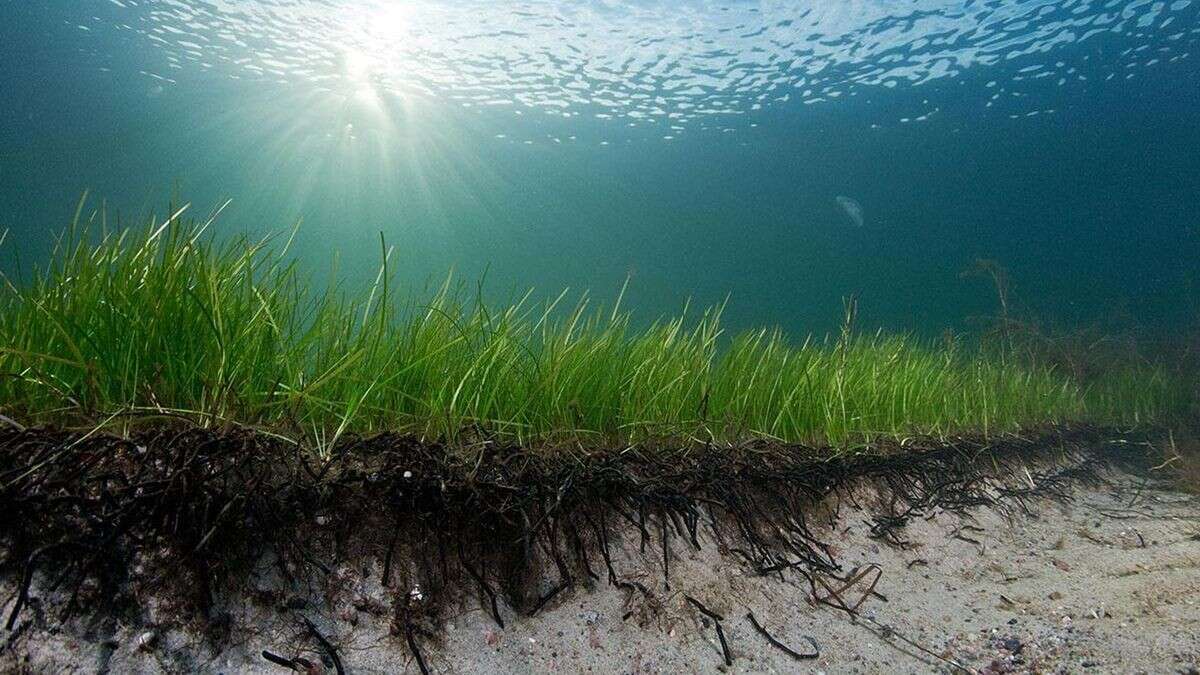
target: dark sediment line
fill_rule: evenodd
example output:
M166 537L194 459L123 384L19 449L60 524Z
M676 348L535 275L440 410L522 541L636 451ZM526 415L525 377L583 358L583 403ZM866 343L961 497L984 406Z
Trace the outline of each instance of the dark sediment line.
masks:
M632 532L638 547L661 547L663 582L670 586L671 547L701 547L700 530L706 528L722 550L759 574L781 576L791 570L808 579L814 600L852 613L862 600L845 597L851 585L875 594L870 569L844 571L828 543L842 504L869 500L871 536L902 547L905 522L936 510L959 511L983 505L1020 512L1037 498L1068 499L1072 482L1098 480L1097 469L1108 463L1139 463L1138 436L1088 426L1059 426L1003 437L877 443L868 451L835 456L820 448L751 443L735 447L642 448L597 452L532 450L487 443L469 453L394 435L346 439L325 459L273 437L247 430L158 429L124 437L74 434L46 429L0 429L0 573L19 580L5 621L11 629L26 608L31 580L38 573L67 595L62 618L72 613L118 612L150 594L173 598L181 620L198 619L219 638L223 624L213 611L215 593L237 591L264 555L276 561L281 576L297 578L329 577L339 562L377 560L390 593L392 628L420 658L413 636L435 632L448 602L474 592L502 626L501 599L518 613L535 614L566 590L603 580L634 593L650 594L643 585L616 572L610 554L618 531Z

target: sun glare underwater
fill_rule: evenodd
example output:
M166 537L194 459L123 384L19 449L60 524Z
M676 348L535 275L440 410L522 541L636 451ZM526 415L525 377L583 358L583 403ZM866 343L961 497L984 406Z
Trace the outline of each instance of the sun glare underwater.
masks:
M396 249L391 271L405 284L422 285L453 271L498 301L572 288L611 302L629 279L625 303L647 319L728 301L723 319L732 327L779 326L798 337L835 331L844 298L859 299L859 326L935 336L997 309L992 285L962 272L983 259L1004 267L1016 302L1051 325L1176 331L1194 314L1200 132L1197 4L1188 0L893 0L833 2L516 2L348 0L11 0L0 3L0 225L10 231L0 261L11 272L44 258L86 189L86 209L125 226L187 202L200 220L229 202L213 226L217 236L296 232L291 250L314 277L370 284L381 260L379 236Z

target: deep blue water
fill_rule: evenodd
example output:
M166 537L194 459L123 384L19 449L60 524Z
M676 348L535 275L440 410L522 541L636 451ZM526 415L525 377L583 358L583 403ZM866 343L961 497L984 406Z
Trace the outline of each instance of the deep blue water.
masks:
M369 279L379 258L378 232L394 245L402 278L415 283L454 270L468 280L484 273L495 296L533 285L550 295L565 285L609 298L630 274L632 303L647 315L731 298L727 317L736 326L779 324L797 333L825 332L838 321L842 296L857 292L864 324L932 334L994 308L987 282L959 276L977 258L993 258L1009 269L1016 297L1041 317L1068 325L1137 325L1169 330L1192 320L1198 293L1188 285L1200 266L1200 3L1178 0L1042 1L864 0L769 2L524 2L329 0L0 0L0 227L10 229L0 266L43 256L84 191L127 224L181 199L200 217L232 198L219 221L221 233L283 231L302 218L297 250L311 270L325 272L338 251L340 276Z

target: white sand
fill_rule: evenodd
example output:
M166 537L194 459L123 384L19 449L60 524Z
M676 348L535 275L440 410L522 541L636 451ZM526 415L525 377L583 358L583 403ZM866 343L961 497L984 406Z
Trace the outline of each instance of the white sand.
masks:
M432 672L568 673L581 672L782 672L875 673L953 671L952 661L978 672L1194 672L1200 662L1200 498L1150 487L1135 495L1139 478L1112 477L1126 488L1118 495L1110 488L1078 489L1074 504L1037 504L1038 516L1006 519L984 508L966 522L946 512L912 522L903 535L913 546L903 551L868 538L864 513L844 509L839 527L850 530L830 536L846 569L873 562L883 570L877 589L889 602L870 597L860 610L869 620L854 622L843 612L811 603L808 584L794 573L786 583L747 575L733 558L719 556L710 540L699 553L675 541L670 592L663 585L660 548L655 545L639 556L634 535L616 565L619 572L644 584L655 596L651 602L600 583L592 590L575 589L556 598L538 615L525 619L502 607L508 628L502 629L474 603L468 603L439 640L420 640ZM152 606L142 616L48 629L37 619L49 617L54 599L48 598L23 613L20 630L5 635L0 667L3 672L162 672L287 673L261 657L262 649L321 663L317 642L298 638L296 613L258 606L244 599L226 600L234 619L234 641L217 650L203 639L181 630L156 627ZM401 636L388 635L388 617L355 609L349 601L318 602L303 610L339 648L347 673L419 673ZM748 609L780 640L798 651L808 651L807 635L820 645L821 658L798 662L767 643L744 618ZM715 630L682 597L689 594L721 615L733 658L733 668L724 668ZM379 589L343 570L361 596L379 595ZM15 583L5 582L5 619ZM862 587L845 592L846 599L858 599ZM942 657L929 656L904 638Z

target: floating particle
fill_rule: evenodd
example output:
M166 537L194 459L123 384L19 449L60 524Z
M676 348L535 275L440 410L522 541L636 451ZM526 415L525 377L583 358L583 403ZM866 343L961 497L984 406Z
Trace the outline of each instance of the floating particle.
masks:
M862 227L864 224L863 208L857 201L849 197L839 195L835 198L838 204L855 227Z

